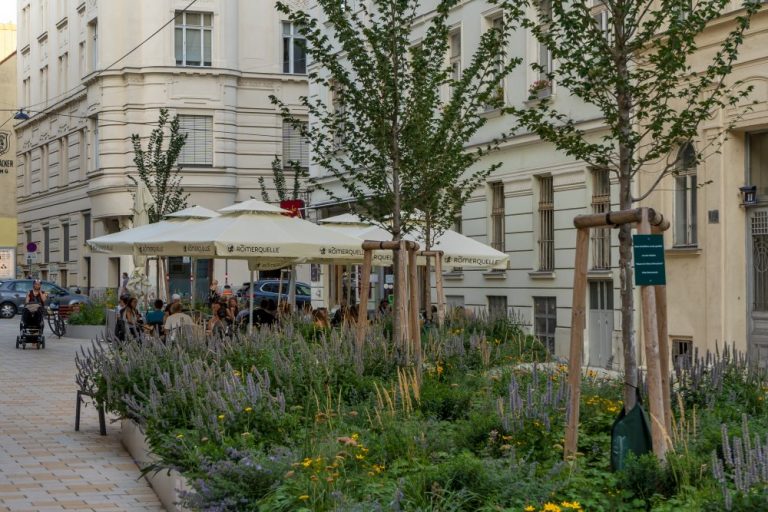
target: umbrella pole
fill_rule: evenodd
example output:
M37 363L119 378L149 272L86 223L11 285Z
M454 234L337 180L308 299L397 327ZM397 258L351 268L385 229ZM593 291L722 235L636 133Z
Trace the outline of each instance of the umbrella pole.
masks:
M296 312L296 287L297 273L295 265L291 265L289 281L288 302L292 311Z
M248 289L250 298L249 299L250 306L249 307L249 326L248 331L249 335L252 334L253 326L253 319L254 297L255 292L254 287L254 272L252 269L250 272L250 285Z
M196 274L196 258L192 257L190 265L190 290L191 300L190 298L191 305L191 309L195 310L194 309L195 304L196 278L195 280Z

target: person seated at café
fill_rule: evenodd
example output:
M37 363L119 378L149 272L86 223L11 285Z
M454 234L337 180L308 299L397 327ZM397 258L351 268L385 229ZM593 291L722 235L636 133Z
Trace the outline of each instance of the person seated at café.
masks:
M270 326L275 323L275 316L269 312L269 303L270 299L262 299L260 302L259 307L253 309L253 321L254 325L262 326L266 325ZM239 324L247 325L249 321L249 312L246 308L238 314L237 318Z
M328 317L327 310L324 308L320 308L312 312L313 324L315 328L322 329L330 329L330 323Z
M219 302L221 297L219 293L218 281L214 279L211 283L208 294L208 305L212 307L214 303Z
M194 324L193 319L188 315L182 312L182 306L180 302L177 302L170 305L170 314L166 319L164 325L164 330L168 340L171 341L175 341L179 335L179 331L188 326L193 328Z
M239 309L238 302L236 297L231 297L227 300L226 315L226 320L230 325L234 324L237 318L239 313Z
M165 313L165 319L167 320L168 316L170 316L171 312L172 305L178 303L181 307L181 296L178 294L173 294L171 297L171 302L167 304L164 311Z
M346 299L341 299L339 306L334 313L331 322L331 326L336 327L341 326L344 320L348 315L348 308Z
M377 309L377 315L380 319L388 316L391 312L390 304L387 298L382 298L379 302Z
M206 331L208 334L221 335L226 332L227 326L226 322L227 314L226 307L220 302L214 302L211 307L212 315L208 322Z
M156 299L153 304L153 311L148 311L145 315L145 330L158 336L162 335L164 321L165 319L165 314L163 310L164 303L162 299Z

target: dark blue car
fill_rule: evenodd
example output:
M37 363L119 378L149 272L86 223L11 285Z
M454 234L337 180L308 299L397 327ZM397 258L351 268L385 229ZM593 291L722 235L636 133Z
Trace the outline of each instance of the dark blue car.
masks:
M255 292L254 299L254 304L257 306L262 299L273 299L277 304L281 283L279 279L262 279L253 283ZM300 308L306 304L311 304L311 286L302 282L296 282L296 300L297 308ZM247 302L250 298L249 293L250 288L249 283L245 283L237 292L237 295ZM282 281L282 292L280 301L284 302L288 300L288 281Z

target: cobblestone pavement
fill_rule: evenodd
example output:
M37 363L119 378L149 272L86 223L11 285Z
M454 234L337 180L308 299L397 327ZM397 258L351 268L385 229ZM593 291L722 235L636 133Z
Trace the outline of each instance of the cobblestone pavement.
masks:
M108 424L106 437L99 435L97 414L92 406L83 407L80 432L74 432L75 392L75 354L86 341L46 336L46 349L38 350L29 345L26 350L15 349L15 338L19 328L19 317L0 321L0 512L41 512L70 510L87 511L160 511L164 510L154 493L144 479L138 479L139 469L119 442L119 424Z

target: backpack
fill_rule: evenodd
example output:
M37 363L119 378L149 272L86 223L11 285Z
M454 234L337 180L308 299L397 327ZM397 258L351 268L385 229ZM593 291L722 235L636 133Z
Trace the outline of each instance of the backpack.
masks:
M125 310L120 310L117 316L116 324L114 333L116 338L121 341L125 341L126 337L126 326L125 321L123 317L123 311Z

